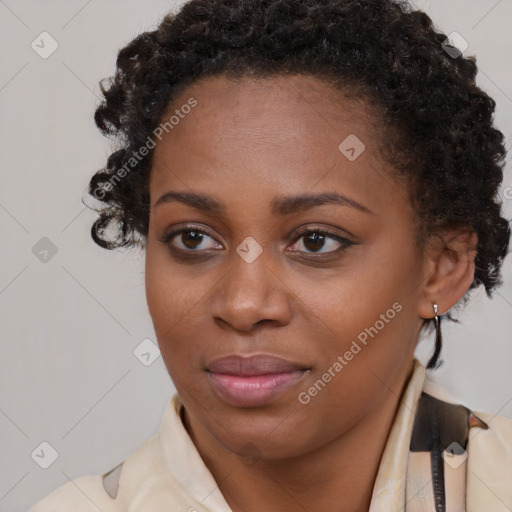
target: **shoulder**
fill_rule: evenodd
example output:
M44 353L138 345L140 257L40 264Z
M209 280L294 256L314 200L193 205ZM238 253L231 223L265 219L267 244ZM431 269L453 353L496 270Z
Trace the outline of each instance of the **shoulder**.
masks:
M507 467L512 467L512 419L490 413L473 411L460 404L447 402L423 392L418 402L418 407L416 411L414 427L411 442L411 451L431 450L435 440L439 441L443 449L447 449L452 443L457 443L470 454L485 450L488 458L494 457Z
M468 440L468 454L474 461L476 468L486 468L487 473L491 473L490 467L494 468L492 472L494 475L500 473L507 477L507 485L511 490L511 499L512 496L512 419L501 416L478 412L477 415L488 425L488 429L471 431Z
M466 498L466 511L473 512L484 510L507 511L512 510L512 420L504 417L487 413L475 412L460 404L446 402L423 392L418 402L411 439L408 473L409 492L414 496L418 493L424 495L426 487L430 488L428 498L432 503L450 498L452 501Z
M467 474L469 499L473 507L469 511L478 510L512 510L512 420L504 417L485 413L477 413L480 418L488 424L489 429L471 431L468 440L468 470Z
M506 472L509 478L512 478L512 419L483 412L477 412L478 417L485 421L489 428L485 430L477 429L471 431L468 440L468 454L476 460L478 457L478 464L482 465L486 461Z
M112 508L108 494L105 493L102 482L102 475L88 475L79 477L60 486L30 508L29 512L63 512L71 510L78 512L98 512L98 509L104 512L117 512L117 508Z
M512 419L497 415L493 415L488 413L479 412L475 413L488 425L488 429L471 429L468 440L468 455L474 470L478 474L503 475L507 480L507 486L511 490L510 495L512 504Z
M486 434L488 439L492 439L496 442L500 442L505 447L512 448L512 419L503 416L482 412L476 412L475 414L484 421L486 422L489 427L488 431L483 431L481 434ZM487 437L484 435L482 439ZM477 438L475 437L474 443Z
M155 434L140 445L121 462L102 474L81 476L60 486L35 504L28 512L99 512L125 512L134 503L139 503L149 493L160 499L165 499L171 504L175 503L176 497L184 492L176 480L176 476L169 472L169 454L180 448L186 439L186 435L179 418L179 400L176 394L171 397L166 407L159 427ZM172 438L174 445L166 451L161 439ZM163 496L170 490L172 495Z
M68 512L72 510L76 512L120 512L125 510L132 497L144 484L150 478L161 473L161 465L155 445L158 436L154 435L135 450L121 463L102 474L81 476L66 483L55 489L42 499L32 506L28 512Z

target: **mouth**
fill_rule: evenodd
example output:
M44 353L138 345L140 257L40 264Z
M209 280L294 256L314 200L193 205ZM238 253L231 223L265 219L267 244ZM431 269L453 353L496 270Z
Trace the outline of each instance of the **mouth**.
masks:
M280 395L295 385L308 373L310 369L297 363L274 356L264 355L247 356L232 355L216 359L209 364L206 370L211 384L216 395L224 401L236 407L257 407L265 405L273 401Z

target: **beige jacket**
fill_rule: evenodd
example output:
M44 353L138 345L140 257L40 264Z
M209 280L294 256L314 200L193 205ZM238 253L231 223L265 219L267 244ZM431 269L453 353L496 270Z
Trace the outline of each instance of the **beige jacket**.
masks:
M123 463L104 475L83 476L62 485L33 506L28 512L231 512L208 469L203 462L180 419L180 399L175 394L167 406L158 432L127 457ZM445 458L445 475L448 512L512 512L512 420L501 417L478 413L479 417L489 425L489 429L474 428L470 430L466 454ZM429 453L410 453L409 448L416 409L424 386L425 368L415 360L415 368L406 388L387 442L375 484L370 512L434 512Z

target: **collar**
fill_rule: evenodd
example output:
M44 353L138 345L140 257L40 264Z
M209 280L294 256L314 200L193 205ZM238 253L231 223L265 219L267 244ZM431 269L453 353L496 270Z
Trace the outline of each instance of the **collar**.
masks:
M188 495L201 504L210 512L232 512L219 489L211 473L206 466L184 426L181 419L181 410L183 406L178 395L174 394L168 403L158 434L159 442L166 467L172 475L181 485ZM189 510L195 510L192 506Z
M409 447L418 401L421 395L425 379L425 368L416 358L413 363L413 369L402 395L400 402L383 454L374 486L373 494L369 512L380 512L384 510L405 510L405 494L406 476L409 452Z

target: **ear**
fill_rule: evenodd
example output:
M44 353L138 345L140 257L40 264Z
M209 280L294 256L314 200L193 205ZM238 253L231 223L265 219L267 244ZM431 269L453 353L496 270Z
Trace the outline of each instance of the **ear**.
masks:
M438 315L446 312L458 302L468 290L474 280L475 260L477 249L478 238L475 232L469 228L462 228L458 230L446 231L431 238L427 244L424 256L424 278L421 296L418 306L418 314L420 318L434 318L433 304L438 304Z

